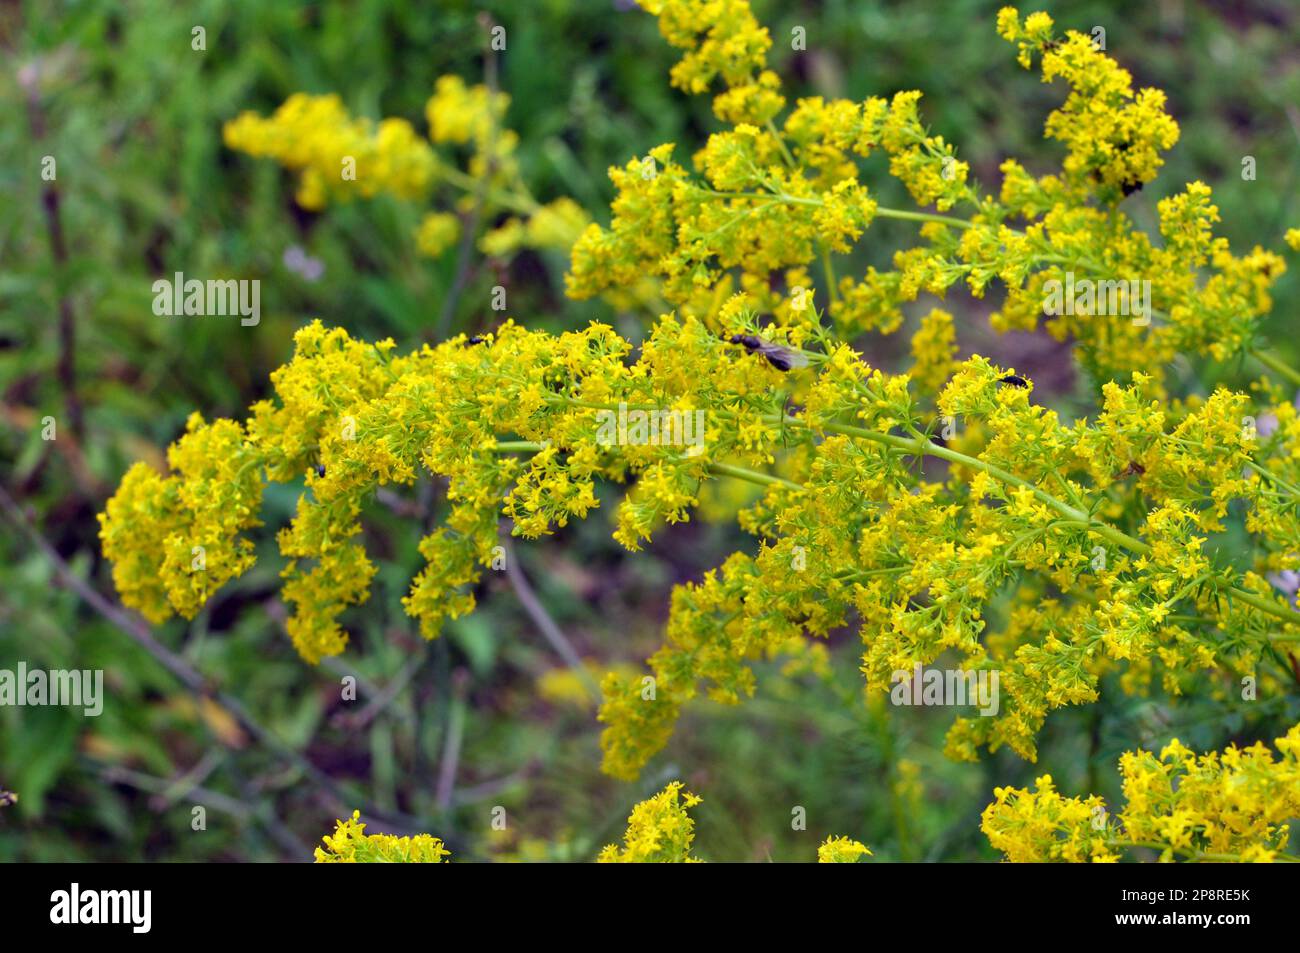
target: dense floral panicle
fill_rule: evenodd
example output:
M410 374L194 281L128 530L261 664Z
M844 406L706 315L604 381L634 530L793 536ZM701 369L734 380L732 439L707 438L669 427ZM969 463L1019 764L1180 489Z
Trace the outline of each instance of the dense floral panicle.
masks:
M690 93L704 93L718 77L731 89L747 90L756 84L755 77L765 75L766 55L772 44L768 29L759 25L746 0L641 0L641 5L649 12L657 16L662 34L671 45L687 51L670 73L673 85ZM718 108L720 115L735 107L736 101L734 97ZM773 79L759 80L771 85ZM742 95L762 95L759 91Z
M601 734L602 770L611 777L628 781L637 779L649 758L666 746L672 737L683 703L694 694L694 681L689 671L681 689L658 676L630 677L625 674L607 673L601 682L602 701L597 720L611 726Z
M785 654L799 638L824 636L857 614L864 643L863 671L873 692L891 688L891 674L955 650L969 670L999 669L1004 698L996 716L957 720L948 747L957 758L1005 745L1032 759L1037 732L1051 709L1095 700L1100 676L1119 666L1130 690L1186 691L1197 671L1252 672L1271 630L1296 621L1262 576L1216 566L1206 544L1237 513L1264 553L1259 572L1296 568L1300 537L1290 488L1300 483L1300 424L1290 403L1271 409L1278 424L1265 439L1251 425L1247 398L1224 391L1185 405L1158 404L1149 378L1107 387L1100 416L1068 426L1032 400L1032 383L977 356L956 367L936 401L940 413L963 422L953 451L925 439L926 415L905 376L883 374L841 345L803 368L782 369L733 339L767 335L773 347L794 348L803 325L758 327L740 295L719 312L727 323L717 334L695 319L664 315L631 362L630 345L601 324L556 336L508 324L477 345L460 338L402 356L314 324L299 332L295 359L274 374L276 397L256 405L248 425L197 422L172 452L173 476L131 470L104 516L104 541L126 602L160 620L171 609L188 615L251 562L251 545L239 535L254 524L263 481L306 478L297 516L280 534L291 639L312 662L344 649L341 613L366 598L374 567L357 541L364 508L377 486L412 483L427 471L449 479L445 520L419 546L426 562L404 603L427 638L474 607L473 589L493 559L503 513L519 536L538 536L591 513L598 479L630 484L617 512L615 538L633 550L665 523L687 519L717 467L781 467L788 477L769 481L740 521L761 539L755 556L739 554L674 594L665 642L645 678L607 679L602 718L606 770L628 778L667 743L680 708L702 690L714 701L736 704L756 690L755 662ZM601 420L622 408L703 416L699 443L601 440ZM990 619L988 608L1013 586L1044 600L1051 585L1060 608ZM950 476L926 480L909 460L919 453L949 456ZM1128 534L1106 521L1136 508L1146 514ZM208 550L207 576L183 561L193 543Z
M99 515L100 535L104 557L112 564L114 586L125 604L136 609L152 622L162 622L174 614L166 583L161 573L164 553L158 542L179 536L186 522L179 504L176 478L161 476L146 463L136 462L125 474L116 492Z
M233 421L219 420L208 425L197 412L188 419L185 433L167 452L173 475L163 479L143 464L135 464L99 518L104 555L114 563L114 579L125 603L159 623L175 612L192 619L210 596L226 582L242 574L254 561L252 542L240 534L260 524L257 515L262 500L261 458L246 442L243 428Z
M935 307L922 318L918 330L911 340L911 353L915 363L909 375L923 392L934 392L939 390L954 370L957 348L953 317L949 312Z
M828 837L826 841L818 847L818 863L856 863L864 856L871 856L872 852L863 844L844 836Z
M694 838L694 822L687 811L701 803L701 798L683 789L682 782L676 781L667 785L664 790L650 798L637 804L630 815L622 846L609 844L601 852L597 860L602 863L689 863L700 861L691 855L691 848Z
M1164 367L1181 351L1225 360L1252 347L1261 320L1273 306L1269 291L1286 268L1279 256L1258 247L1238 257L1210 230L1218 215L1202 182L1160 203L1162 247L1138 229L1116 204L1154 177L1179 133L1158 90L1134 90L1128 73L1079 32L1056 40L1051 17L1006 9L998 15L998 32L1019 46L1020 61L1028 68L1039 57L1045 82L1063 78L1070 87L1065 103L1047 118L1046 133L1067 145L1061 172L1034 179L1013 159L1005 160L999 197L983 195L952 145L925 128L916 90L860 102L811 96L797 101L782 123L775 122L777 80L763 71L718 98L718 116L732 127L714 133L693 159L695 176L671 160L672 145L664 145L610 173L618 192L609 229L590 224L574 247L567 289L576 298L613 294L621 286L653 274L662 283L664 297L681 311L709 321L734 291L746 290L773 314L788 310L808 289L806 268L821 265L832 287L827 309L841 332L894 331L903 323L903 305L924 293L942 296L959 281L980 297L997 281L1007 296L991 319L996 330L1045 327L1060 339L1075 339L1080 362L1098 379L1149 368L1160 382ZM919 219L922 242L896 252L892 269L834 278L833 256L850 251L880 215ZM749 32L749 14L740 2L654 4L671 41L692 50L701 30ZM970 216L945 218L880 208L859 177L858 161L878 151L888 156L889 172L903 183L917 204L945 211L962 205Z
M1262 743L1197 756L1175 739L1157 754L1142 750L1124 753L1119 761L1126 806L1112 821L1100 797L1082 799L1059 795L1048 775L1038 779L1035 790L999 788L983 815L982 828L993 846L1014 862L1073 861L1115 861L1126 851L1147 847L1160 851L1160 860L1197 859L1270 862L1282 855L1289 844L1289 820L1300 815L1300 724L1275 741L1278 755Z
M1150 381L1138 375L1130 389L1115 387L1099 420L1064 426L1053 413L1031 403L1032 384L977 357L960 367L937 401L941 413L963 420L969 465L958 462L950 482L926 482L882 446L891 430L921 427L904 379L869 371L845 350L824 361L807 393L804 417L816 429L830 429L807 469L793 470L802 492L775 487L743 523L766 538L756 559L740 555L674 594L665 647L649 660L656 694L637 693L634 682L612 683L602 714L607 770L625 778L665 743L671 721L701 683L714 700L732 704L755 691L752 661L780 652L793 634L824 634L856 610L866 648L862 667L872 691L889 691L893 674L956 649L970 670L998 669L1003 700L996 716L958 719L949 737L949 754L973 759L978 748L1007 746L1033 759L1036 736L1051 709L1096 700L1100 675L1119 666L1129 690L1147 691L1154 675L1171 694L1185 691L1196 672L1218 669L1248 675L1259 662L1273 613L1291 617L1258 576L1215 569L1206 551L1207 531L1219 528L1230 504L1244 502L1247 528L1266 525L1283 539L1294 539L1297 520L1275 488L1294 478L1289 450L1267 447L1267 464L1241 421L1246 398L1221 391L1199 406L1161 412L1149 405ZM1116 485L1151 507L1138 539L1090 519L1098 490ZM1018 584L1040 608L1013 615L1004 633L991 628L986 610L1000 592ZM1234 585L1258 596L1267 607L1215 604L1213 593ZM1180 601L1206 615L1205 623L1172 620ZM836 431L854 423L870 429L867 441ZM1049 585L1065 595L1065 603L1045 602ZM1250 466L1270 474L1269 478L1241 477ZM1221 641L1214 634L1215 621L1235 637Z
M1014 8L1005 8L998 15L998 31L1007 41L1018 43L1020 64L1030 69L1035 53L1041 57L1044 82L1062 77L1073 89L1064 106L1051 114L1046 125L1047 136L1065 141L1069 154L1064 167L1067 180L1073 187L1093 193L1105 201L1115 202L1154 178L1163 161L1159 155L1177 143L1179 129L1164 110L1164 93L1150 88L1133 92L1131 75L1104 54L1091 37L1071 30L1060 41L1053 37L1051 18L1044 14L1032 14L1022 23Z
M428 834L419 834L412 837L399 837L387 834L364 834L366 824L360 822L360 811L354 811L350 819L336 821L336 831L321 838L324 846L314 849L315 863L442 863L450 854L440 839Z
M1036 779L1035 790L1004 788L995 788L995 801L984 810L981 827L994 848L1004 853L1010 862L1066 861L1071 862L1113 862L1119 859L1106 834L1104 824L1098 825L1094 819L1104 820L1104 801L1095 795L1085 800L1061 796L1049 774Z

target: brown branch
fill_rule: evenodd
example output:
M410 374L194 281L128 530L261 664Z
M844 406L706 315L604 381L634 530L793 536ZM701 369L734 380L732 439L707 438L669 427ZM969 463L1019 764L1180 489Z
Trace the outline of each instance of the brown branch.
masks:
M58 328L59 352L57 374L64 393L70 428L74 434L80 436L83 431L83 412L77 390L75 363L76 324L65 276L68 257L61 216L61 195L55 180L45 182L42 191L42 203L48 236L55 267L55 282L59 289L58 302L59 315ZM40 99L39 71L35 69L26 85L28 95L27 108L29 123L34 141L44 140L46 133L45 114Z
M582 660L576 649L543 605L523 572L508 535L502 535L502 544L505 551L505 572L519 602L547 641L561 658L578 676L594 699L599 700L601 696L600 688Z
M216 685L178 655L155 639L148 625L111 602L73 572L68 564L30 522L8 492L0 486L0 510L32 543L52 565L59 579L88 605L149 654L199 700L208 699L226 710L247 733L266 749L299 770L331 797L335 807L347 813L366 802L350 795L303 754L287 745L255 719L239 700L217 689ZM399 814L390 814L361 806L362 812L395 833L418 833L427 828L419 819ZM228 740L216 735L219 743L236 750Z
M496 57L492 50L490 36L493 22L489 14L480 13L478 21L489 37L483 51L484 72L488 98L487 120L488 124L487 153L483 175L476 189L472 211L462 222L463 233L458 247L456 266L452 284L445 298L434 328L434 341L444 341L449 334L456 309L473 272L472 257L478 230L482 222L487 202L487 195L496 164L495 149L496 138L495 101L499 88Z

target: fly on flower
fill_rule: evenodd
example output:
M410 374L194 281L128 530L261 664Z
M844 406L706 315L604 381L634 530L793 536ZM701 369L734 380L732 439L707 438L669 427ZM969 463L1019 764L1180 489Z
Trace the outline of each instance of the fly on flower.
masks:
M1011 385L1020 388L1027 388L1029 385L1027 380L1015 374L1009 374L998 380L998 383Z
M808 357L801 352L766 341L754 335L733 334L729 339L730 343L743 345L752 353L761 354L771 365L779 370L786 371L807 366L809 362Z

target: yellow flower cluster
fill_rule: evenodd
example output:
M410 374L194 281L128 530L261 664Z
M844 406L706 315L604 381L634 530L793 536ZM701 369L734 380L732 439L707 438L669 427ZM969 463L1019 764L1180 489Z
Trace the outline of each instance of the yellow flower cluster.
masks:
M468 86L458 75L440 76L425 109L430 139L421 139L405 119L384 119L378 123L351 117L337 95L294 94L268 118L247 111L225 125L225 145L256 157L271 158L301 175L297 199L304 208L319 210L332 201L388 194L407 201L424 201L437 185L461 190L455 208L461 214L479 204L482 220L489 221L504 212L512 213L503 223L477 236L479 249L489 255L506 256L522 248L569 250L591 219L573 200L564 197L548 204L537 203L523 183L515 157L518 135L504 125L510 97L481 85ZM461 215L444 210L427 213L414 235L419 253L436 259L457 242L461 231ZM435 151L432 144L470 151L463 171Z
M1264 862L1300 859L1285 852L1290 838L1288 820L1300 816L1300 728L1299 724L1274 742L1279 756L1262 743L1197 756L1175 739L1157 754L1142 750L1124 753L1119 761L1126 806L1114 821L1108 817L1103 800L1094 795L1084 799L1065 797L1057 792L1049 775L1037 779L1035 790L1000 788L983 814L982 827L991 844L1012 862L1079 861L1114 862L1128 853L1148 849L1157 851L1161 862L1180 859Z
M418 228L416 236L417 249L423 255L430 258L438 258L459 239L461 230L459 218L455 214L444 212L432 212L425 215Z
M351 117L337 95L315 96L295 93L267 119L247 111L225 125L224 136L227 147L255 156L272 158L302 175L296 200L306 209L319 210L332 200L358 195L369 198L386 192L404 199L423 198L434 180L436 164L432 148L416 134L408 121L390 118L378 123Z
M216 588L249 567L252 545L238 535L254 524L264 481L307 480L295 519L279 533L291 639L308 662L343 651L342 611L366 599L374 568L359 542L361 512L378 486L413 483L425 471L448 478L450 512L419 547L426 562L404 603L427 637L475 606L473 588L492 559L502 513L518 535L536 537L594 510L596 480L630 483L617 511L615 538L633 550L665 523L689 519L704 480L738 476L764 488L740 522L763 542L756 556L739 554L674 593L665 642L645 676L608 675L602 711L606 771L630 778L667 742L680 708L702 688L715 701L734 704L755 690L754 660L782 655L805 636L824 636L857 614L865 647L863 669L872 690L888 691L891 674L955 649L969 668L1001 671L1003 700L997 716L957 720L948 747L957 758L1006 744L1029 759L1049 710L1095 699L1099 675L1123 665L1134 691L1156 676L1175 694L1200 670L1250 673L1268 663L1268 634L1300 621L1260 573L1300 566L1295 486L1300 485L1300 424L1289 402L1271 408L1281 425L1265 439L1247 424L1248 398L1222 390L1200 403L1175 408L1153 400L1149 377L1109 386L1100 416L1068 426L1030 400L1033 385L976 356L958 367L937 399L938 410L966 427L955 447L932 442L907 376L884 375L843 344L821 353L800 348L806 328L762 329L743 298L729 302L721 334L692 318L662 317L631 362L631 345L602 324L556 336L508 324L482 344L459 338L403 356L314 323L298 333L296 357L272 376L276 397L256 404L247 423L194 421L170 455L175 473L163 478L137 466L107 506L101 532L123 600L158 620L175 611L191 617ZM600 417L621 407L678 416L678 440L613 443L601 439ZM1261 557L1257 572L1215 566L1204 545L1236 511ZM1000 635L989 632L988 607L1010 587L1046 611L1012 613ZM952 476L926 480L908 460L922 455L947 460ZM704 440L687 446L680 422L702 413ZM186 561L196 545L208 553L205 569Z
M829 837L818 849L818 863L856 863L864 856L871 856L872 852L864 845L847 837Z
M636 804L629 817L622 845L610 844L602 849L595 860L599 863L698 863L703 862L691 853L694 836L694 821L687 812L702 803L701 798L683 789L682 781L673 781L657 794ZM315 862L322 863L441 863L449 854L439 838L426 834L400 838L384 834L365 835L359 812L354 811L350 820L336 820L336 832L323 838L324 847L315 849ZM818 849L818 863L855 863L872 853L865 845L845 837L829 837ZM541 858L547 857L546 842L530 841L515 859L531 853Z
M177 612L191 619L216 590L248 569L254 561L252 542L240 534L258 525L262 490L258 455L249 449L241 425L224 419L207 425L196 412L188 419L185 435L170 448L167 459L175 475L164 479L145 464L137 463L127 472L118 491L100 516L103 553L114 565L114 580L124 601L156 623Z
M995 279L1006 288L1006 300L991 318L997 330L1031 329L1043 321L1054 336L1076 339L1079 359L1094 376L1106 379L1149 368L1158 377L1178 353L1200 353L1222 361L1255 348L1259 323L1273 306L1269 291L1286 269L1280 256L1258 247L1239 257L1211 229L1219 214L1202 182L1160 203L1160 247L1117 207L1124 198L1154 178L1179 134L1160 90L1133 88L1130 74L1077 31L1057 39L1050 16L1002 9L997 26L1027 69L1039 58L1044 81L1064 80L1071 92L1046 121L1046 134L1067 147L1061 171L1035 179L1014 159L1005 160L999 197L982 194L950 142L926 131L916 90L860 102L812 97L797 101L784 120L780 79L764 66L769 38L742 0L649 3L670 43L689 51L674 72L674 84L691 93L706 92L720 76L727 89L714 99L715 112L730 128L715 132L692 158L693 172L674 158L675 145L663 144L609 172L617 192L609 228L589 224L574 247L567 291L576 299L609 293L653 274L670 304L707 322L736 290L750 293L759 309L781 316L811 288L806 269L819 265L825 271L826 307L841 332L894 331L903 323L902 306L925 292L942 297L958 281L980 297ZM851 250L875 218L917 221L922 242L895 253L892 270L837 276L834 258ZM889 158L889 172L903 183L917 204L943 212L962 205L966 217L880 207L861 180L859 161L880 150Z
M671 782L662 792L636 805L630 815L622 846L610 844L603 849L598 858L599 863L695 863L701 861L691 855L691 846L694 840L694 821L687 812L702 802L701 798L683 789L682 782Z
M911 352L915 363L910 375L925 393L939 390L954 370L957 347L952 314L936 307L922 318L918 331L911 340Z
M1051 18L1043 13L1031 14L1023 24L1014 8L1006 7L998 13L998 32L1003 38L1018 44L1020 65L1030 69L1034 54L1041 55L1043 80L1065 79L1072 91L1063 107L1048 116L1046 134L1065 143L1069 154L1063 166L1068 186L1094 195L1110 203L1131 193L1153 179L1163 162L1159 155L1176 144L1180 130L1165 110L1165 96L1161 91L1149 88L1133 93L1131 75L1103 53L1089 36L1070 30L1063 40L1053 39Z
M354 811L350 819L336 821L336 831L322 838L324 846L315 848L315 863L443 863L443 858L449 856L440 839L427 834L419 834L413 837L399 837L387 834L364 834L366 824L360 822L360 811Z
M768 119L785 104L776 91L779 87L776 75L765 69L767 52L772 44L767 29L759 25L746 0L645 0L641 6L658 18L662 34L671 45L687 51L680 62L673 67L670 76L673 85L690 93L704 93L719 77L729 89L714 105L719 115L740 113L754 120L769 110Z

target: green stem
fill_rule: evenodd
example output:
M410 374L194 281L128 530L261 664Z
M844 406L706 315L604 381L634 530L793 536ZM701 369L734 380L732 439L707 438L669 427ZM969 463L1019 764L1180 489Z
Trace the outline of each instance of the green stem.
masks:
M1270 369L1286 378L1294 384L1300 385L1300 372L1272 354L1251 348L1246 352Z
M821 261L828 287L829 298L832 304L837 304L839 300L836 277L829 246L821 245Z
M711 463L708 468L709 472L716 475L727 476L744 480L760 485L776 485L795 490L801 490L802 486L789 480L764 473L722 463Z
M526 441L498 441L495 447L495 452L529 452L534 453L539 452L544 449L543 444L538 442Z
M933 456L984 472L1007 484L1029 489L1038 500L1069 519L1082 522L1091 531L1138 555L1149 555L1152 549L1142 541L1091 517L1086 513L1057 499L1031 483L1000 467L936 444L923 437L907 438L875 432L852 425L822 424L821 429L884 444L909 453ZM1300 613L1277 604L1255 593L1234 586L1229 589L1231 596L1261 611L1290 623L1300 625ZM808 426L805 422L790 416L765 415L763 419L788 424Z
M542 206L531 197L490 187L483 191L484 196L501 206L526 215L531 215ZM477 179L444 162L437 161L437 177L467 192L476 193L482 188L482 183Z
M739 479L762 486L777 485L794 490L802 490L801 485L787 479L725 463L709 463L708 470L711 474ZM544 448L542 443L531 441L497 441L493 451L502 453L515 452L539 452Z
M786 204L804 205L814 207L823 207L825 203L821 199L791 195L781 192L761 193L720 191L702 187L695 187L695 191L709 195L733 199L765 200L769 201L774 199ZM934 222L961 228L973 228L975 223L958 217L877 206L875 213L877 217L922 222Z
M773 120L769 119L766 124L766 128L776 141L779 147L786 165L791 169L795 168L796 163L792 154L786 144L783 136L776 126Z
M975 228L975 223L965 219L939 214L902 210L886 207L877 206L875 213L877 217L890 218L901 220L921 222L934 222L964 229Z
M975 228L977 223L954 216L906 210L883 206L877 206L875 213L877 217L926 223L933 222L963 229ZM726 198L760 200L775 199L783 203L818 207L823 207L825 203L819 199L792 195L777 191L769 193L729 192L697 187L700 193ZM1251 348L1246 352L1271 370L1285 378L1300 387L1300 371L1273 355ZM1043 255L1038 258L1043 261L1052 261L1064 264L1080 264L1096 273L1105 270L1096 263L1086 259L1073 260L1063 256L1053 255ZM1169 317L1163 312L1153 311L1152 316ZM1011 230L1012 234L1022 237L1025 233Z
M922 436L910 438L881 433L852 425L826 423L819 425L819 429L880 443L910 454L931 456L961 464L986 473L1007 484L1028 489L1039 501L1068 519L1079 523L1109 540L1140 555L1148 555L1151 550L1147 544L1091 517L1085 512L1060 500L1026 480L998 466L937 444ZM775 423L809 427L806 421L790 416L765 415L763 419Z
M763 422L822 430L873 442L913 455L932 456L985 473L1005 484L1028 489L1037 500L1067 519L1079 523L1090 531L1139 556L1151 555L1151 547L1139 539L1094 518L1086 512L1058 499L1032 483L1001 467L935 443L922 434L914 437L903 437L874 431L851 425L828 422L819 424L815 428L803 419L789 415L766 414L761 416ZM1300 625L1300 613L1240 587L1233 586L1228 589L1230 596L1260 611L1294 625ZM554 395L554 401L590 409L616 410L616 407ZM738 414L715 408L714 413L734 417ZM756 476L767 476L747 471Z

